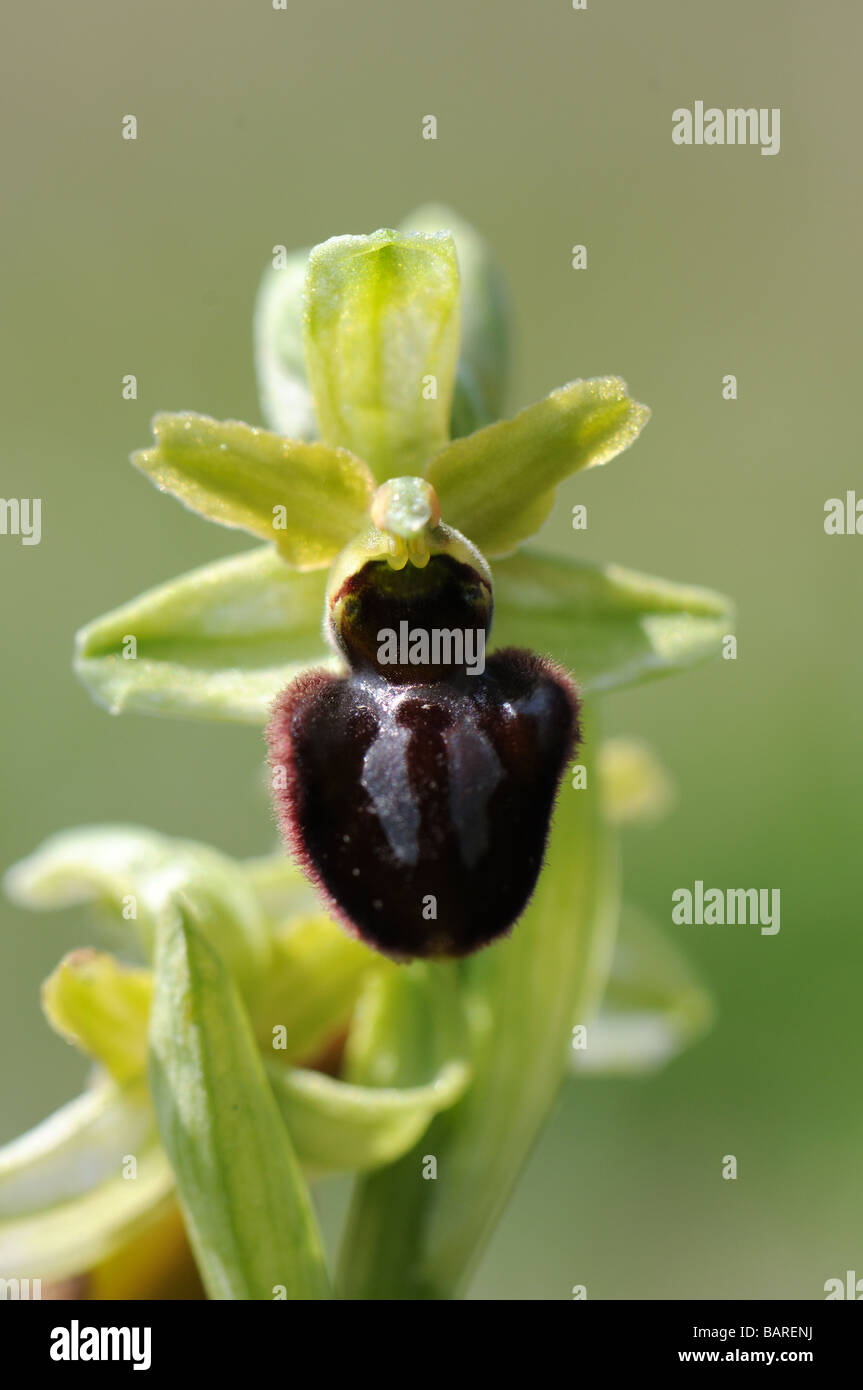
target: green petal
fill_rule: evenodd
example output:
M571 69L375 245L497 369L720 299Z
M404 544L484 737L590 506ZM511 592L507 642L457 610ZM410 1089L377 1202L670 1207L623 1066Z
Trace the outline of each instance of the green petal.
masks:
M328 1296L328 1285L321 1246L306 1186L263 1067L247 1016L231 978L215 951L182 914L166 914L159 926L155 992L151 1021L150 1081L161 1136L175 1174L190 1241L210 1298L272 1300L283 1288L288 1299L316 1299Z
M570 1049L571 1066L578 1074L634 1075L657 1070L699 1038L710 1027L715 1012L709 995L681 953L662 931L634 909L626 908L614 953L610 977L598 1016L586 1026L587 1047Z
M202 567L154 589L81 629L76 640L75 670L95 700L113 713L130 712L263 724L275 696L308 664L337 664L325 652L321 631L326 579L324 572L300 574L288 567L269 546ZM136 657L127 657L130 636L136 638Z
M680 585L613 566L593 566L528 551L494 564L495 604L494 645L520 645L549 653L572 670L584 694L598 693L689 667L717 654L733 617L727 600L711 591Z
M222 422L194 414L156 415L152 424L157 446L134 454L131 461L163 491L171 492L188 508L221 525L239 528L274 543L283 558L298 569L325 567L367 521L368 507L375 487L366 465L343 449L289 439L236 421Z
M459 281L455 247L447 233L405 235L383 229L369 236L338 236L314 248L309 257L306 286L305 335L306 361L322 440L347 449L367 461L378 481L422 471L426 461L447 441L458 348Z
M274 1049L275 1058L286 1061L307 1061L347 1024L367 973L378 966L379 958L368 947L348 936L333 920L319 912L293 918L273 938L273 956L267 979L253 1006L255 1033L263 1047Z
M605 810L611 823L618 826L633 824L651 824L666 815L675 802L675 790L669 775L649 745L642 740L623 736L605 740L600 750L599 769L603 783Z
M262 409L267 424L278 433L293 439L310 440L315 438L317 431L313 400L307 381L303 346L302 309L306 269L310 247L289 254L283 267L270 266L263 276L256 302L254 318L255 366Z
M453 441L430 461L425 476L438 492L443 522L462 532L489 557L507 555L542 526L553 506L555 486L575 471L606 462L634 442L649 417L648 408L628 398L626 384L617 377L574 381L524 409L512 419L496 422L467 437Z
M617 915L617 863L599 814L597 790L590 785L581 792L564 787L559 799L547 863L530 906L508 940L484 950L464 964L465 993L473 1022L473 1080L463 1099L436 1120L410 1154L360 1183L350 1214L342 1264L342 1284L347 1297L366 1299L447 1298L458 1292L496 1222L521 1167L547 1115L566 1064L565 1053L574 1011L595 1008ZM424 1157L436 1158L437 1180L423 1180Z
M9 869L4 881L5 890L14 901L28 908L46 910L92 901L105 904L115 916L133 924L147 949L152 949L156 920L166 906L181 900L229 964L245 993L255 993L271 962L271 945L266 919L238 864L207 846L163 836L140 827L93 826L62 833L50 838L37 852Z
M467 434L498 418L504 409L509 359L509 307L504 277L490 249L473 227L444 206L428 205L415 210L402 224L402 231L427 232L448 231L455 242L460 278L460 345L450 431L453 438Z
M156 1141L154 1120L143 1085L121 1089L107 1082L70 1103L34 1129L0 1150L0 1277L58 1279L81 1273L115 1252L160 1213L170 1197L174 1180L167 1159ZM136 1159L134 1178L128 1159Z
M123 965L109 954L88 949L75 951L64 958L42 987L42 1006L50 1025L65 1039L102 1064L114 1079L121 1083L145 1074L147 1059L147 1025L153 985L150 969Z
M446 1064L426 1085L407 1088L377 1088L347 1084L316 1071L280 1068L271 1063L267 1070L269 1078L301 1163L313 1174L369 1170L394 1161L413 1146L436 1113L452 1105L463 1092L470 1072L465 1061Z

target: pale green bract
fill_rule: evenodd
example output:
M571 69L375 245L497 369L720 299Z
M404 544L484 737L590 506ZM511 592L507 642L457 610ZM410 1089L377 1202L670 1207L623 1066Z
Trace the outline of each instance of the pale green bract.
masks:
M332 239L308 251L276 256L262 283L254 315L255 366L267 429L190 414L156 416L153 443L133 460L155 484L204 517L266 542L166 582L86 625L77 635L74 668L96 701L109 710L263 725L275 696L310 666L342 669L322 635L327 578L368 530L374 488L395 478L408 499L424 495L433 514L489 558L496 600L492 644L527 646L570 668L586 701L587 739L560 790L547 861L528 909L507 938L462 962L395 965L346 935L321 907L308 881L281 853L241 863L208 847L131 826L91 826L57 835L6 874L6 890L18 905L39 911L89 901L107 913L127 962L99 949L71 953L44 983L46 1020L96 1064L90 1088L42 1125L0 1151L0 1278L64 1278L121 1255L178 1199L206 1292L214 1299L328 1299L332 1292L307 1181L334 1172L358 1174L334 1284L336 1297L366 1299L453 1298L463 1291L565 1075L650 1072L700 1037L712 1018L709 996L670 943L629 907L621 918L618 828L658 818L670 803L671 787L655 757L633 741L599 741L595 696L715 656L734 619L727 600L706 590L519 547L547 520L558 485L578 470L604 463L635 442L649 415L617 377L576 379L504 420L509 335L506 292L497 262L476 232L448 210L427 206L406 217L400 229ZM138 1163L135 1183L122 1176L130 1154Z

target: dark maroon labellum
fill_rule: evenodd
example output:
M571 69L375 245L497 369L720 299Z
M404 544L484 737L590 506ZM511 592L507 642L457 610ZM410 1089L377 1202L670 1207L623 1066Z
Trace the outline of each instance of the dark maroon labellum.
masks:
M489 657L481 674L470 674L466 664L404 663L404 641L394 663L378 660L381 630L481 629L483 641L492 614L488 582L470 566L440 554L423 569L390 570L385 563L372 561L349 578L331 604L337 642L352 666L345 678L318 669L299 677L277 700L267 732L278 813L286 843L321 891L333 913L370 944L394 958L463 956L502 935L524 911L541 868L554 799L562 771L578 740L578 696L564 672L525 649L504 649Z

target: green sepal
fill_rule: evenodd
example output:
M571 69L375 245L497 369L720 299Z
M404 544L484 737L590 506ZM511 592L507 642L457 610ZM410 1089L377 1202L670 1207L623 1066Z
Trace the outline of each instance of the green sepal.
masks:
M690 667L718 654L733 617L727 600L712 591L662 580L618 567L584 564L528 550L494 564L495 620L493 631L495 646L526 646L554 657L572 671L583 694L592 695Z
M304 340L307 367L321 438L366 460L378 482L421 471L426 463L447 441L458 349L459 281L455 245L447 233L404 235L386 228L367 236L337 236L313 248L308 261L305 297Z
M269 545L202 567L151 590L83 628L76 637L75 671L94 699L112 713L131 712L263 725L275 696L310 663L337 665L324 646L321 629L326 583L325 572L299 573L289 568ZM130 636L135 639L135 656L127 656Z

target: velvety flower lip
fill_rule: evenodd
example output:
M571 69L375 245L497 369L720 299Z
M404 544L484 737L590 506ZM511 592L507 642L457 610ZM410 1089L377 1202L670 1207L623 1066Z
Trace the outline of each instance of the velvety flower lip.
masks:
M369 672L338 678L320 670L298 678L277 702L268 730L272 770L286 772L276 796L286 844L321 890L331 911L366 941L395 958L461 956L505 933L522 913L539 875L558 779L576 744L578 699L569 678L526 650L506 649L491 657L485 674L406 685Z

